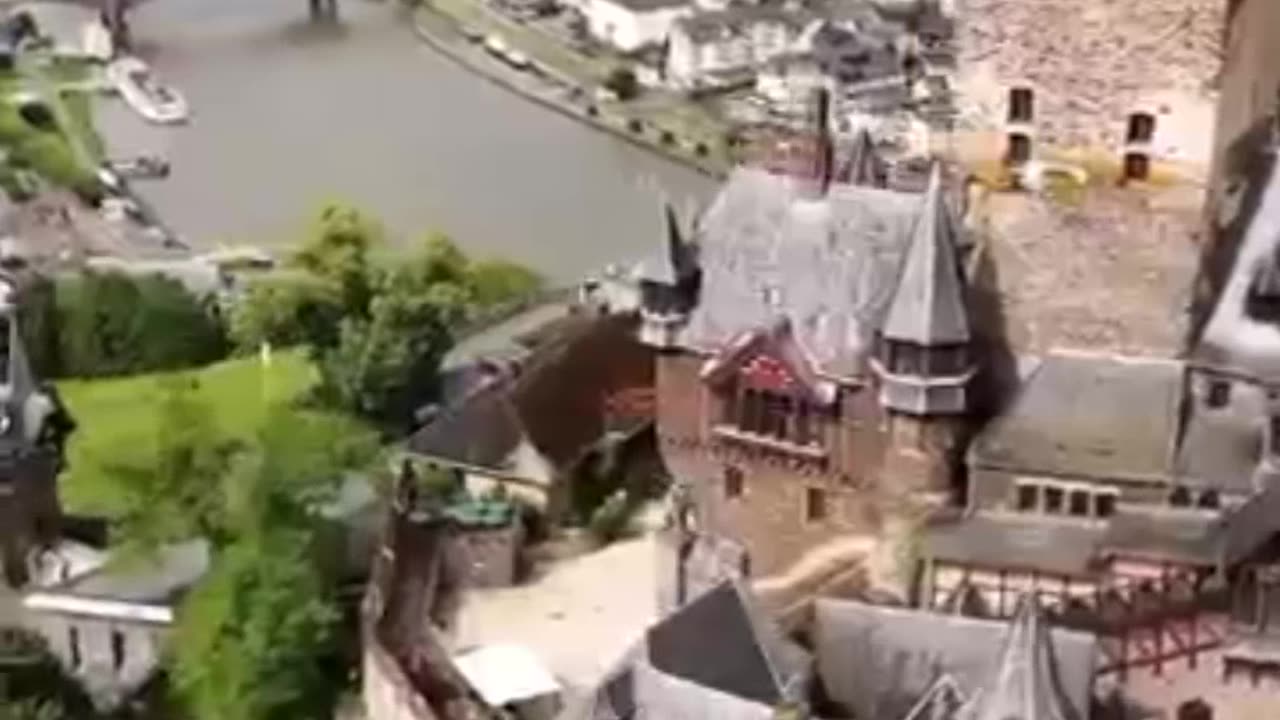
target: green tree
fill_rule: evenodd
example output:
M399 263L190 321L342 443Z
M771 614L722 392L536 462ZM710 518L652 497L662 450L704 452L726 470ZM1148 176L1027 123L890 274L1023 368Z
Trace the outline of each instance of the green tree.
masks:
M164 545L204 536L216 544L227 540L227 504L224 494L224 478L230 468L237 445L225 438L213 421L210 408L198 397L196 380L179 374L162 380L160 420L152 448L138 460L103 463L110 488L105 501L113 522L113 541L121 553L128 557L146 556Z
M624 66L620 66L613 69L604 81L604 86L615 94L619 100L630 100L639 94L640 86L634 71Z
M404 430L411 424L414 410L434 395L439 364L451 343L451 328L460 314L464 297L462 289L449 285L436 285L423 292L390 291L377 295L369 319L349 319L343 322L338 345L323 355L320 364L322 397L345 411L354 413L386 429Z
M339 650L339 614L333 586L318 569L309 533L284 527L238 538L220 553L210 573L181 604L173 644L172 676L175 687L192 720L317 720L330 718L340 684L330 674L331 660Z
M195 366L223 358L227 349L226 337L213 304L194 296L175 280L157 275L132 276L117 272L87 272L60 281L57 288L59 342L58 353L64 375L84 377L125 374Z
M338 292L345 317L358 317L367 313L376 280L374 268L371 261L371 252L383 243L383 230L377 222L356 208L339 204L328 204L320 210L304 242L288 262L291 266L305 271L333 285Z
M254 350L266 343L282 347L306 344L316 347L330 347L336 343L340 323L344 312L341 295L333 285L310 273L284 270L259 278L251 283L230 313L230 335L236 346L243 350Z
M529 298L544 288L546 282L539 274L520 264L503 260L486 260L473 263L470 268L469 275L474 301L481 308L500 306Z

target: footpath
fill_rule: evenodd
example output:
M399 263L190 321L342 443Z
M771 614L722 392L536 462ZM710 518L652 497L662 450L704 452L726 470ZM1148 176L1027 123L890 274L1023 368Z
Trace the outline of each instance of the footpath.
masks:
M414 33L428 46L470 72L480 76L545 107L717 179L725 175L731 163L724 136L726 128L701 107L677 95L654 89L644 89L639 100L630 102L597 99L594 92L616 65L606 60L586 56L557 41L550 34L516 22L474 0L430 0L413 12ZM511 48L525 54L531 66L521 71L487 52L482 42L467 37L499 36Z

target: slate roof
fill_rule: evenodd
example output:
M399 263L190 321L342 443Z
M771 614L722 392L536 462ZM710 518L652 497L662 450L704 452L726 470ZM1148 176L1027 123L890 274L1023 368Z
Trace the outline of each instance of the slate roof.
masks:
M636 266L635 273L639 280L669 285L674 285L688 276L695 267L696 259L693 247L686 242L685 234L675 211L665 197L660 197L657 218L658 222L654 235L659 241L659 246Z
M629 315L594 316L583 313L562 328L560 336L541 345L517 376L500 376L453 405L407 440L408 452L441 461L502 472L510 471L508 459L521 442L527 441L552 464L562 469L575 463L584 451L604 436L609 413L606 400L620 390L653 387L653 351L639 344L634 337L635 316ZM636 429L652 420L652 416L640 415L630 419Z
M785 641L775 626L761 615L742 586L733 581L726 581L700 596L649 630L646 637L649 664L657 670L710 689L755 702L773 705L783 700L793 679L805 675L805 660L802 653Z
M169 604L198 581L209 568L209 543L204 540L193 540L163 548L157 552L155 558L123 566L108 565L69 581L43 590L45 594L68 595L85 598L153 604Z
M1030 515L976 513L957 521L939 524L927 530L924 537L924 555L932 559L963 565L1050 573L1078 577L1090 577L1098 571L1098 560L1106 532L1101 526Z
M1068 477L1094 478L1118 481L1166 481L1170 475L1182 384L1182 364L1170 360L1098 357L1071 354L1048 355L1024 385L1010 408L980 434L970 449L969 464L976 467Z
M1030 633L1001 621L973 619L909 609L884 607L821 597L815 603L814 634L819 675L828 696L858 718L894 719L906 717L925 695L935 690L941 678L950 677L964 696L980 695L1006 668L1003 662L1011 657L1007 646L1016 644L1023 656L1035 658L1052 653L1062 699L1083 718L1089 706L1096 655L1096 639L1090 635L1059 629L1049 630L1041 623ZM1042 719L1036 715L1012 715L1020 717Z
M807 195L807 183L754 168L738 168L701 219L698 238L702 282L699 301L680 337L683 346L712 353L744 332L770 325L780 317L788 317L798 340L824 374L839 377L857 376L863 370L865 357L888 309L923 201L920 195L839 183L831 185L825 195L815 200Z
M1081 720L1089 716L1088 693L1082 699L1077 692L1074 705L1064 691L1058 675L1054 644L1050 637L1048 624L1033 595L1026 595L1021 598L1018 609L1010 624L999 658L983 683L973 689L969 699L956 715L956 720L1009 720L1013 718L1033 718L1037 720Z
M909 250L882 331L884 338L929 346L936 346L967 343L970 339L963 284L954 236L955 232L943 196L940 165L935 164L932 169L921 212L912 231Z
M608 0L606 1L623 8L638 13L683 7L688 5L688 0Z

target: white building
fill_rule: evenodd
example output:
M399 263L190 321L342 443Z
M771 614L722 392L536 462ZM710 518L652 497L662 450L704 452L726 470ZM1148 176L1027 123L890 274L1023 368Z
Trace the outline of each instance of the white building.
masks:
M588 31L595 38L623 52L632 52L646 47L663 43L667 38L676 20L693 12L693 8L688 0L582 0L582 10L586 18Z
M689 90L726 85L741 79L750 80L753 73L771 59L796 51L806 27L813 22L812 15L805 10L774 6L750 5L699 12L678 20L672 28L666 66L667 81L676 89Z

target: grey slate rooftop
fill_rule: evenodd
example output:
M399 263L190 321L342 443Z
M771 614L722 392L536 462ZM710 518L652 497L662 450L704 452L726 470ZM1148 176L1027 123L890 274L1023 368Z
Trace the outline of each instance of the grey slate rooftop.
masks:
M1182 364L1160 359L1115 358L1056 353L1047 357L1025 384L1009 409L978 436L970 450L970 465L983 468L996 468L1065 477L1102 478L1119 481L1164 481L1169 477L1181 390Z
M120 566L109 565L42 592L72 595L79 597L151 604L168 604L196 583L209 568L209 543L204 540L193 540L158 550L155 557Z
M832 184L824 196L814 199L807 193L808 184L753 168L738 168L701 219L697 238L703 285L699 302L682 334L682 344L698 351L714 352L745 332L771 325L782 316L789 319L799 341L824 373L843 378L861 374L866 356L891 302L918 217L925 205L921 195L839 183Z

